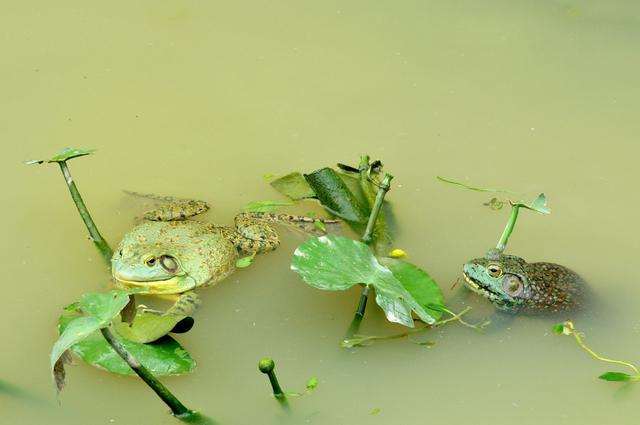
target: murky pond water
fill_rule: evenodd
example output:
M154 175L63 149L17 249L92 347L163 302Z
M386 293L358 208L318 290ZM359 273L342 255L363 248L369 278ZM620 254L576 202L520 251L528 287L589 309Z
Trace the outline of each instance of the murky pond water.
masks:
M229 224L240 207L253 200L280 199L261 176L311 170L339 162L354 163L363 152L382 159L395 178L390 195L401 226L395 244L409 253L409 260L429 270L448 295L463 263L496 244L508 212L494 212L481 205L489 197L439 183L438 174L480 185L510 189L531 198L543 190L550 200L551 216L523 213L507 250L531 261L555 261L573 268L589 281L598 300L592 312L575 320L591 346L609 357L640 361L640 289L635 271L639 249L638 136L640 9L636 1L567 1L241 2L114 1L102 4L21 1L4 5L1 16L0 135L4 148L3 260L2 381L20 387L26 394L0 393L2 424L175 424L164 405L136 379L117 377L82 364L69 368L68 385L57 405L48 369L48 353L56 337L55 322L62 308L86 292L107 289L110 277L90 243L56 167L25 167L20 160L47 156L67 145L98 148L98 155L73 161L71 169L104 236L115 244L145 207L121 193L126 189L201 198L215 205L206 219ZM326 293L310 288L289 270L290 256L302 237L286 232L281 250L258 258L252 267L205 291L194 330L179 339L200 364L195 374L163 380L186 403L226 424L369 424L423 422L512 424L637 423L639 388L598 381L595 376L617 367L596 362L569 339L550 334L552 320L522 317L482 334L453 324L423 336L436 344L430 348L402 340L377 343L369 348L341 349L338 345L353 315L360 292ZM289 415L270 397L267 382L255 367L265 354L276 358L281 384L296 392L314 374L321 381L314 395L293 400ZM398 332L371 303L361 331L374 334ZM475 319L490 315L493 309L485 300L469 297Z

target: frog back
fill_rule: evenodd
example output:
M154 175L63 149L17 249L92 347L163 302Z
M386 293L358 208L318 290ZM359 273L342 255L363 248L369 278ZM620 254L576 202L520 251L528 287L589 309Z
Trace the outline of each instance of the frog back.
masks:
M583 309L588 297L586 283L579 275L566 267L558 264L545 262L527 263L526 272L527 272L529 297L521 311L525 313L554 313L568 311L578 311Z

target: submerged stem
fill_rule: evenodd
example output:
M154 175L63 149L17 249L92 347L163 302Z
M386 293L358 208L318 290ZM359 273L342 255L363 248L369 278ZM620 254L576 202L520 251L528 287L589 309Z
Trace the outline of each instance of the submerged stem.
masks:
M185 406L159 381L153 375L149 370L138 362L117 339L110 329L102 327L101 331L104 337L111 346L116 352L152 390L161 398L164 403L168 405L174 415L179 418L186 418L195 414L189 409Z
M636 366L630 363L622 361L605 358L599 355L592 350L588 347L586 345L575 328L571 320L567 320L565 323L566 326L575 338L580 347L595 358L601 361L626 366L633 370L636 376L640 375L640 372Z
M465 326L481 331L489 322L483 322L476 324L468 323L461 318L472 309L468 307L459 313L455 313L449 310L444 310L453 317L436 322L432 324L427 324L423 327L409 330L396 334L381 336L370 336L354 334L342 341L341 346L345 348L349 348L357 346L364 346L378 340L386 340L397 339L408 336L441 326L451 322L456 321Z
M72 177L69 169L65 161L59 161L59 165L73 200L83 221L89 232L90 236L96 247L97 247L106 263L110 266L113 252L107 241L103 238L93 220L78 190Z
M512 205L511 214L499 241L496 247L497 251L503 252L514 227L518 216L520 205Z

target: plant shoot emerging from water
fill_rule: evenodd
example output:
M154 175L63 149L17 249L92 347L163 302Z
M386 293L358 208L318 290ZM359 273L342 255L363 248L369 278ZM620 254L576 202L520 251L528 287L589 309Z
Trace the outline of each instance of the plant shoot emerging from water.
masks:
M616 364L625 366L632 370L634 374L629 374L621 372L606 372L597 378L608 381L636 382L640 381L640 370L634 365L628 362L605 358L595 352L584 343L580 334L576 329L571 319L564 322L554 325L552 329L555 334L562 335L572 335L575 339L580 347L596 359L603 362Z

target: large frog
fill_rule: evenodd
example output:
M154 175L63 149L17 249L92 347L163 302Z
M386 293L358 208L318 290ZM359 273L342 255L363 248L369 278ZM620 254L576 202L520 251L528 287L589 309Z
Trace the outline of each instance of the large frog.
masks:
M210 209L204 201L176 199L151 195L140 195L167 203L143 215L144 221L126 234L115 251L112 260L112 274L118 286L126 288L143 288L142 294L169 295L176 299L175 304L165 313L189 316L195 309L199 301L193 290L214 285L234 272L239 254L251 255L275 250L280 242L277 233L268 223L276 223L293 225L311 233L317 233L322 226L313 226L317 220L307 217L282 214L256 213L240 213L235 218L235 227L222 226L187 219ZM321 220L325 223L338 223L333 220Z
M464 264L463 269L466 285L471 290L487 298L500 310L512 313L521 312L531 314L550 313L573 310L579 308L584 302L586 286L578 274L563 266L547 262L528 263L520 257L503 254L497 250L490 250L485 257L474 259Z

